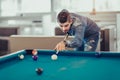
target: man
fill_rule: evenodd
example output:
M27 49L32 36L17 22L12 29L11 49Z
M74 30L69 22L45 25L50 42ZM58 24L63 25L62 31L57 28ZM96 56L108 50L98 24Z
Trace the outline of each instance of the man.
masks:
M97 47L98 41L99 41L100 29L95 22L88 18L77 14L68 12L68 11L64 9L58 14L57 19L57 20L59 24L62 31L67 34L66 38L68 35L73 36L75 37L73 39L68 41L67 39L66 41L66 39L58 43L55 48L58 52L59 51L65 50L65 47L76 48L76 50L81 51L95 51Z

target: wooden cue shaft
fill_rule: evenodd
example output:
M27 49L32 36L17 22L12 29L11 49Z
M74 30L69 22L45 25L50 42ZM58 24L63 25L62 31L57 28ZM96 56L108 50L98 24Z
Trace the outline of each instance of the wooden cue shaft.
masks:
M64 42L68 37L68 33L67 33L64 39Z
M67 33L64 38L64 42L68 37L68 33ZM59 52L59 51L60 50L56 51L56 54L60 53Z

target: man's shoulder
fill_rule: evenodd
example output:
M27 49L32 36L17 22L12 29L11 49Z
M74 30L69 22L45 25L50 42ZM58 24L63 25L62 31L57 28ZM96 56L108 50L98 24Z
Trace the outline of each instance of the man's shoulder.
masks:
M82 17L80 15L73 13L71 13L71 17L73 21L73 25L76 27L81 25L82 23Z
M70 13L71 17L75 17L82 18L86 18L86 17L77 13Z
M74 18L73 21L73 25L76 27L81 25L82 23L82 21L78 18Z

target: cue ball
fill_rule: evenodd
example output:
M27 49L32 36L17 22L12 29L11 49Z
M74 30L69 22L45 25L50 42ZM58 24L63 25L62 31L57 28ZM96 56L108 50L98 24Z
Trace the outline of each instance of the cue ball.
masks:
M39 76L40 75L43 73L43 69L41 68L36 68L36 72Z
M19 57L20 59L24 59L24 55L20 55Z
M52 60L57 60L57 58L58 58L56 54L53 54L51 57Z

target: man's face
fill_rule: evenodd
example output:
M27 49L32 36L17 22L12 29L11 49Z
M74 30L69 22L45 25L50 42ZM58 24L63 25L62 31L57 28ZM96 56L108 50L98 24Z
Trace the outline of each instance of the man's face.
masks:
M69 30L72 23L73 22L68 21L64 23L59 23L61 30L65 33L67 33Z

